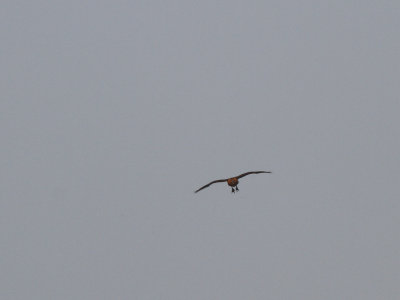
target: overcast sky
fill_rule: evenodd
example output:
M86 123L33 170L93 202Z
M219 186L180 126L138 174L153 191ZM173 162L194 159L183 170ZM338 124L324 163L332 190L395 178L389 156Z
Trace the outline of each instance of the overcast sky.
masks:
M398 299L400 292L400 98L400 3L396 1L227 1L9 1L0 4L0 293L1 299L312 299ZM272 170L273 174L251 175L240 180L240 192L233 194L225 183L216 184L195 194L194 190L214 179L226 178L251 170Z

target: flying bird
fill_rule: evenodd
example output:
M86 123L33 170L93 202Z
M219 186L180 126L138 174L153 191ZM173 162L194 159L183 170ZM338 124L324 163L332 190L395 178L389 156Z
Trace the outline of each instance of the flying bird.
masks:
M232 193L235 193L235 191L239 191L238 186L239 181L238 179L248 175L250 174L269 173L273 173L269 171L250 171L237 176L226 179L223 179L215 180L203 186L194 192L196 193L205 188L206 188L215 183L223 182L227 182L227 183L232 189Z

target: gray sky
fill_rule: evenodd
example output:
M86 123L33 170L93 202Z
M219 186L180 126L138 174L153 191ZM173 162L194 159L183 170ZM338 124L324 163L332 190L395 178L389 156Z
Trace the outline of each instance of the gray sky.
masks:
M400 119L400 5L398 1L174 1L3 1L0 10L1 53L0 148L0 293L1 299L368 299L397 299L400 292L400 191ZM232 195L227 184L217 184L194 195L194 190L214 179L224 178L257 169L272 170L273 174L251 175L241 180L239 193Z

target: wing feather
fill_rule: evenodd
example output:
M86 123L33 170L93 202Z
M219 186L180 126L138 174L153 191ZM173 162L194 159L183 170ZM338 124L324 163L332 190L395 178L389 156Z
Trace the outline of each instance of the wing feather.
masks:
M251 172L247 172L237 176L235 177L238 178L238 179L248 175L251 174L267 173L273 173L270 171L249 171Z
M194 192L196 193L205 188L206 188L211 185L215 183L222 182L224 182L228 179L219 179L221 180L216 180L209 183L203 186Z

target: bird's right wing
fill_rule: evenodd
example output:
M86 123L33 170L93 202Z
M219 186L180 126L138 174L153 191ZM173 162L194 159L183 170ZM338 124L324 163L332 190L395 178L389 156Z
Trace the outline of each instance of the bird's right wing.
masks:
M226 179L219 179L221 180L216 180L211 182L206 185L205 185L194 192L196 193L205 188L206 188L215 183L222 182L224 182L228 180Z
M237 176L235 177L238 178L238 179L248 175L251 174L267 173L273 173L270 171L249 171L251 172L247 172Z

